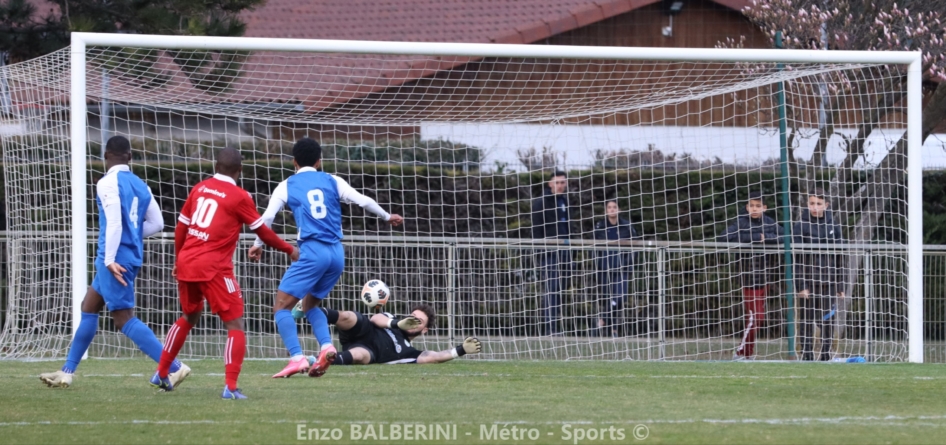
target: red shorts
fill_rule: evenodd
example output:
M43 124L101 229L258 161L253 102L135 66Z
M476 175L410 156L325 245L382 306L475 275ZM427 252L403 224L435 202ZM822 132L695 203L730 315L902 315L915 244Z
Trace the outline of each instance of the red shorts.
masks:
M193 282L179 281L179 292L182 311L186 314L197 312L203 309L203 300L207 300L213 313L217 314L223 322L231 321L243 316L244 307L241 290L234 276L230 274L219 274L209 281Z

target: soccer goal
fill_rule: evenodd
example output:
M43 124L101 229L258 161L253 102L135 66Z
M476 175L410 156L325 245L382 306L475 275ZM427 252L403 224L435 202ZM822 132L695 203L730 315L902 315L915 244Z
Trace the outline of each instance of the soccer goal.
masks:
M42 110L42 115L2 137L7 226L6 301L0 357L33 358L64 356L91 276L98 226L93 185L103 175L102 142L117 134L131 139L134 153L133 171L150 185L165 214L166 232L147 241L145 263L137 280L137 315L162 338L179 314L173 268L173 225L191 186L213 173L214 151L229 145L244 155L242 185L263 209L274 187L292 173L291 145L309 135L323 144L324 167L407 219L404 228L392 229L356 207L344 209L346 273L324 305L338 309L367 311L355 294L368 279L382 278L394 293L385 310L406 314L415 303L431 303L440 314L437 326L414 342L424 349L443 349L471 334L481 338L486 359L729 360L734 358L922 361L921 61L919 52L880 52L597 47L192 37L73 33L72 46L41 58L0 68L5 92L16 109ZM234 258L246 305L249 357L285 357L272 320L272 300L286 262L270 250L259 264L246 260L247 236ZM218 357L226 334L210 314L191 335L181 357ZM115 357L139 354L104 318L90 356ZM293 239L292 215L279 216L273 229ZM300 323L308 352L315 347L307 326Z

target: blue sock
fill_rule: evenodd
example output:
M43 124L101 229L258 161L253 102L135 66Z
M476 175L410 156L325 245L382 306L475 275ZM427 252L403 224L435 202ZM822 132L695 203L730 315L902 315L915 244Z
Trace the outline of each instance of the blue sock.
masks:
M279 310L274 315L274 319L279 333L285 346L289 352L291 357L302 355L302 350L298 336L296 323L289 310Z
M320 346L320 348L326 345L331 345L332 341L327 318L324 312L317 307L309 310L305 314L313 329L313 333L318 341Z
M97 332L99 313L86 313L82 312L81 319L77 331L69 350L66 362L62 368L62 371L68 373L74 373L82 357L86 352Z
M123 334L132 340L139 348L143 352L156 362L159 362L163 348L161 344L157 339L151 329L136 317L132 317L129 321L125 323L121 330Z

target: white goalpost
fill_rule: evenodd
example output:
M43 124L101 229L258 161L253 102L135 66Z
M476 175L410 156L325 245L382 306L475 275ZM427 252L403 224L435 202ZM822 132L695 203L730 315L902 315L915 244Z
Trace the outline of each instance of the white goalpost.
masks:
M326 167L407 220L404 231L392 231L358 209L345 209L346 273L325 304L332 308L362 310L355 292L368 278L384 279L394 292L388 309L405 313L415 303L430 303L441 313L439 326L416 343L428 349L444 348L466 335L480 336L486 359L727 360L751 337L759 360L801 359L807 347L824 347L834 359L863 356L869 360L923 362L922 151L921 52L896 52L598 47L200 37L73 33L71 47L41 58L0 68L16 104L42 106L50 117L45 124L2 139L7 205L10 296L0 340L0 358L64 357L89 283L97 233L93 187L103 168L98 154L100 128L133 140L134 171L151 186L168 223L163 235L148 240L140 279L138 315L161 339L180 311L173 277L173 224L191 186L211 173L214 150L231 145L245 153L243 184L262 211L273 188L292 172L291 143L305 134L322 141ZM247 305L248 357L284 357L269 309L285 263L270 251L259 265L246 260L247 237L234 260ZM757 195L785 236L776 243L743 243L719 238ZM815 189L823 189L842 241L826 245L796 238L794 232ZM815 256L838 262L831 288L846 295L826 295L814 318L796 294ZM223 346L218 325L207 315L181 356L216 356ZM132 356L138 352L103 320L90 356ZM618 206L618 221L627 220L631 239L608 243L608 203ZM555 230L570 236L537 236L544 202L554 203ZM557 170L566 172L566 192L544 191ZM295 229L288 213L273 228L292 240ZM746 299L756 289L764 302L759 317ZM311 350L314 345L307 325L299 324Z

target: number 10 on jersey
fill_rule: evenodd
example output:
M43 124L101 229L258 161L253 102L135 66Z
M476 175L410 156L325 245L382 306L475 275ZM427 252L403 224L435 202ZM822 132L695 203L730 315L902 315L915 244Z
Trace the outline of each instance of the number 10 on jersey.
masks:
M197 203L195 212L191 219L192 223L201 228L208 228L214 216L218 206L218 203L212 198L199 197Z

